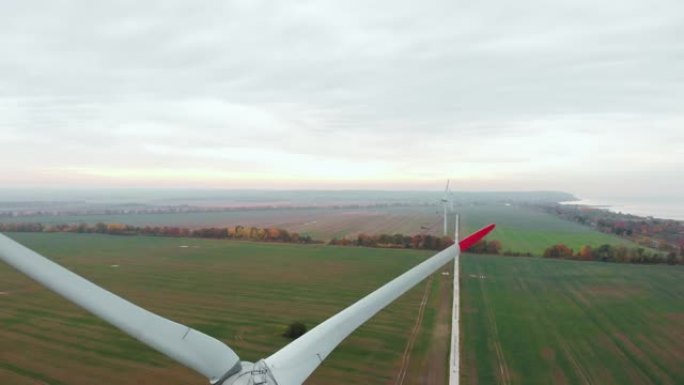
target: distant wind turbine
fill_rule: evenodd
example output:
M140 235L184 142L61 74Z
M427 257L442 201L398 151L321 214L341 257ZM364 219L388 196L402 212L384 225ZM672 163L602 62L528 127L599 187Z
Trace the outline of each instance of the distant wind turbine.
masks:
M449 180L447 180L443 198L441 200L443 207L443 235L446 236L447 234L448 220L447 220L449 201Z
M454 195L454 191L450 188L449 192L449 196L450 208L451 212L454 212L455 208L454 200L455 202Z
M52 290L154 349L207 377L211 385L301 385L332 351L357 328L404 293L466 250L494 228L493 224L478 231L431 257L320 324L270 356L255 363L240 360L239 356L229 347L222 342L201 332L148 311L94 284L5 236L0 233L0 259Z

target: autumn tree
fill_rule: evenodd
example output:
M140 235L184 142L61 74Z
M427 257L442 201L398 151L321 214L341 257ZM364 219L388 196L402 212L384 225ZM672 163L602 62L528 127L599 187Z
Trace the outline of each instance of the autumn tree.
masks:
M497 240L491 240L486 243L486 253L489 254L500 254L502 247L501 242Z
M543 257L548 258L570 258L573 256L573 252L570 248L563 244L557 244L547 248L544 252Z
M593 249L588 245L583 245L578 252L577 257L581 260L593 260L594 256L593 255Z

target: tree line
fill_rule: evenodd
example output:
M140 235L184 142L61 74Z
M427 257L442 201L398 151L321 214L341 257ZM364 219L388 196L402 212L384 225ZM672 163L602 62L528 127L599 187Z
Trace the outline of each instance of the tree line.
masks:
M548 248L544 251L543 258L549 258L568 259L575 260L626 263L651 264L662 264L666 263L671 265L680 264L684 264L684 258L678 257L674 250L665 254L659 253L652 253L643 248L637 247L627 247L623 245L617 245L617 246L605 244L595 248L588 245L582 246L577 252L563 244L557 244Z
M387 248L422 249L427 250L442 250L454 244L454 240L448 236L435 236L427 234L405 235L400 233L392 234L381 234L369 235L364 233L360 233L354 238L334 238L328 242L329 245L346 246L357 246ZM478 254L488 254L514 256L533 256L528 252L522 252L502 251L503 247L501 242L497 240L481 240L470 248L467 252Z
M560 205L539 205L533 206L543 211L593 228L602 232L612 234L629 239L643 247L657 249L667 255L672 252L684 257L684 222L680 221L647 217L641 217L629 214L617 213L602 209L578 205Z
M207 227L194 229L171 226L135 226L117 223L77 224L6 223L0 223L0 232L43 232L94 233L127 236L138 235L242 240L307 244L312 243L323 243L313 239L308 235L304 235L278 228L267 228L238 226L226 227ZM577 252L563 244L555 244L546 249L542 256L546 258L567 259L573 260L649 264L684 264L684 257L679 256L673 251L664 254L650 251L640 247L615 246L606 244L596 247L584 245ZM400 233L370 235L361 232L354 238L334 238L328 242L329 245L434 250L442 250L454 244L453 239L447 236L435 236L427 234L405 235ZM503 251L503 244L497 240L481 240L469 249L468 253L513 256L534 256L529 252Z
M83 223L77 224L54 224L46 225L38 223L0 223L0 232L43 232L92 233L116 235L141 235L175 237L187 237L221 239L230 239L273 242L296 243L307 244L316 242L308 235L291 232L278 228L267 228L239 226L223 227L209 227L193 229L170 226L135 226L117 223L99 223L92 225Z
M369 235L364 233L360 233L354 238L333 238L328 243L329 245L346 246L361 246L365 247L398 248L436 250L441 250L454 244L453 239L447 236L435 236L426 234L406 235L398 233L394 234L381 234Z

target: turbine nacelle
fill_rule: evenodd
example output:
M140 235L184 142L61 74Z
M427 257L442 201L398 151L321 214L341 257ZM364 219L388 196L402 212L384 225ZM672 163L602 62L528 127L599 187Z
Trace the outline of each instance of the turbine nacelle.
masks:
M232 375L216 385L277 385L277 384L264 360L260 360L255 363L244 361L241 362L241 371Z

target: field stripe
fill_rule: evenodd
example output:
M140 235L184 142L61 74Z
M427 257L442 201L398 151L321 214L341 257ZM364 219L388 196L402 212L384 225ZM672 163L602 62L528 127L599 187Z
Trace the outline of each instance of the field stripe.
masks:
M491 340L496 354L498 365L498 377L501 384L506 385L511 385L511 378L508 366L502 348L495 315L492 307L492 303L487 294L487 290L484 281L486 280L479 278L479 282L483 300L483 306L484 306L487 318L489 330L491 334ZM483 270L479 267L478 272L480 277L484 277L485 275Z
M403 385L408 369L410 363L411 353L420 330L423 321L425 309L428 302L429 295L432 287L432 282L434 275L431 275L426 283L422 298L419 307L417 318L414 326L411 332L402 356L401 365L395 381L395 385Z
M66 384L55 379L38 372L33 371L23 368L7 363L0 362L0 368L13 373L17 375L35 380L41 381L42 383L54 385L66 385Z

